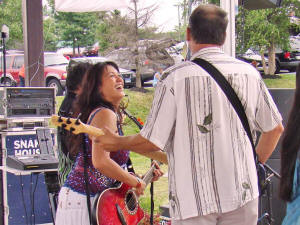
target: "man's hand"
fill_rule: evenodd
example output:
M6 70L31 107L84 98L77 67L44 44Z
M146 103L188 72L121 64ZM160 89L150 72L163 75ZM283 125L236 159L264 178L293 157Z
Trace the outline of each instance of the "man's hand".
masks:
M106 151L116 151L122 149L120 145L121 140L121 136L118 135L109 129L109 128L106 127L102 128L104 135L98 136L97 137L93 136L93 140L95 143L99 143Z

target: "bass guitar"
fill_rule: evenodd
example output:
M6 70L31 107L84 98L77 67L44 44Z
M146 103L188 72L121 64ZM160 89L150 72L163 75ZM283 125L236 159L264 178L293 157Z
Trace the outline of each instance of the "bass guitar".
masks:
M74 134L86 133L96 137L99 136L104 135L104 133L102 129L89 125L82 123L79 119L63 117L56 115L52 115L51 118L51 124L55 125L56 126L61 127L66 130L70 131ZM140 154L152 159L153 159L165 164L168 164L166 153L161 151L156 151L152 152L148 152L138 153Z

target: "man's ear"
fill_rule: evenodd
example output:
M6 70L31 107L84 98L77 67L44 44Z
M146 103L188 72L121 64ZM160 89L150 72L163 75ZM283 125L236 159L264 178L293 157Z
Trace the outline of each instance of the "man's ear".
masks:
M187 27L186 32L186 40L189 41L191 40L191 32L189 27Z

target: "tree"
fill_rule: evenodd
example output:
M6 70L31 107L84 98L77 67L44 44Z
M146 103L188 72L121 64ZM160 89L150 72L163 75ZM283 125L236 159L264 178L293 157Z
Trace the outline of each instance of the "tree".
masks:
M93 45L95 42L95 35L96 27L98 22L98 18L97 13L83 13L61 12L57 12L54 16L57 28L57 31L61 41L62 41L68 46L73 46L73 53L75 56L75 49L81 47L85 47Z
M158 9L158 6L154 4L147 7L141 8L138 7L138 0L132 0L134 7L129 9L134 16L134 51L135 55L136 75L136 87L138 88L142 88L141 71L140 73L141 61L139 55L139 28L140 28L148 24L149 21L154 12Z
M249 48L253 48L259 51L260 55L262 56L264 72L266 74L274 75L276 68L275 53L275 49L279 48L283 50L289 50L289 35L290 37L289 29L292 25L291 21L289 16L291 12L299 13L299 9L300 3L298 0L285 0L282 7L278 8L255 10L250 11L245 9L240 9L236 20L236 24L238 51L243 52ZM268 66L267 68L266 63L264 60L264 55L266 51L268 55Z
M143 63L140 54L141 48L144 48L140 44L140 40L144 37L148 38L156 36L153 34L156 28L147 26L150 19L154 12L158 7L157 5L151 5L147 7L139 7L143 3L136 0L132 0L132 7L128 8L129 12L126 16L121 16L120 12L116 10L112 13L102 13L101 16L102 22L97 31L97 36L99 40L101 51L105 51L125 47L130 51L129 53L134 61L136 74L136 88L142 88L141 75L141 71Z
M128 43L132 42L132 37L134 34L134 21L126 16L122 16L119 10L115 10L112 12L102 12L99 14L99 18L100 23L96 31L96 38L99 42L100 49L99 51L105 54L105 53L115 49L128 46Z
M4 0L2 4L0 6L0 25L6 24L9 28L9 39L7 43L7 48L23 48L23 33L22 12L22 1L8 0Z

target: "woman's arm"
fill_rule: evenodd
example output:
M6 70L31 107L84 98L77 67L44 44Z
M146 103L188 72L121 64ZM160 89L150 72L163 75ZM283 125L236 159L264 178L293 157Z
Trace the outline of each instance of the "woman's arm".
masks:
M110 153L104 150L103 146L99 142L95 141L91 136L92 142L92 162L95 168L99 170L103 175L127 184L133 187L137 187L140 181L137 178L137 177L129 173L123 169L114 161L110 157ZM108 127L117 134L117 128L116 126L117 120L116 116L114 112L108 109L103 109L96 114L92 121L91 125L99 128ZM140 188L137 189L138 194L142 194L145 187L145 182L141 181L142 184Z

